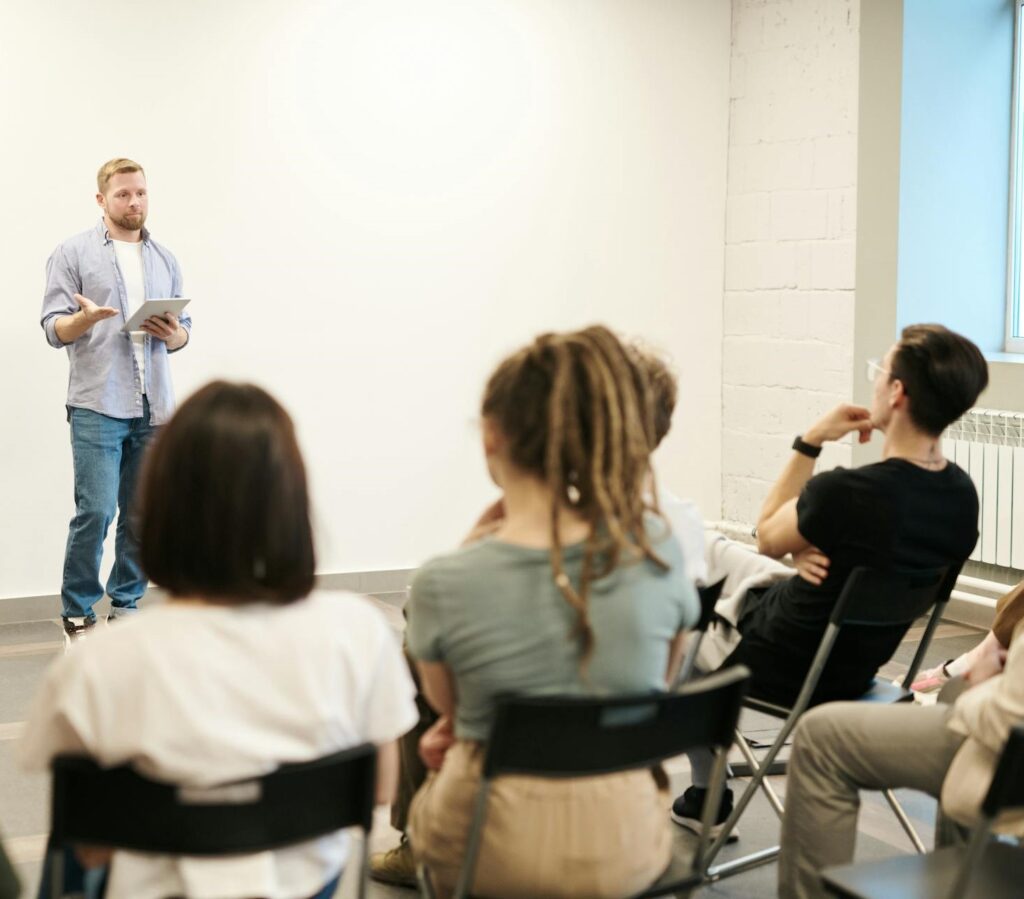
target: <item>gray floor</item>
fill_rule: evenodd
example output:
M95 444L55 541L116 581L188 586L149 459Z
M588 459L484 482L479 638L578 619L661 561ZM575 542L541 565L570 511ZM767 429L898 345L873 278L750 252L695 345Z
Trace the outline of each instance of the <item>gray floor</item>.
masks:
M57 621L0 625L0 828L6 848L24 884L23 896L35 896L48 822L48 786L46 777L26 775L14 764L13 749L35 689L46 667L54 660L63 645ZM858 858L874 858L909 852L910 844L879 795L866 795L860 822ZM722 852L721 861L778 843L778 822L766 801L759 795L741 821L742 839ZM701 889L701 896L741 899L775 896L775 868L769 865ZM974 645L982 635L980 631L956 625L943 625L935 637L928 664L955 656ZM919 794L905 793L899 797L928 843L935 810L935 802ZM386 809L380 809L370 846L374 851L397 844L398 834L390 828ZM750 714L744 720L745 732L769 739L779 724L771 718ZM686 759L676 759L667 766L675 792L681 792L689 783ZM913 633L884 672L893 677L900 676L912 654ZM369 894L376 899L411 897L411 891L373 884ZM403 624L397 608L398 595L383 596L381 606L398 630ZM693 840L680 829L676 836L676 851L682 858L692 851ZM338 894L354 897L353 883L344 883ZM784 793L784 777L772 778Z

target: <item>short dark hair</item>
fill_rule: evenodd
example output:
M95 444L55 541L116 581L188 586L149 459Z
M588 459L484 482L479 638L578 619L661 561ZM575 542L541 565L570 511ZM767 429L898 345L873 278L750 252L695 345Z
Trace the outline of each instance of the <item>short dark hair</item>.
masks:
M981 352L973 342L939 324L915 324L904 328L892 358L890 377L901 381L909 401L908 412L911 421L921 430L936 437L972 407L989 382L987 364Z
M305 469L290 416L276 400L258 386L217 381L203 387L182 405L148 450L139 488L139 535L142 567L154 582L176 596L195 596L236 603L268 601L284 604L308 595L314 584L315 561Z

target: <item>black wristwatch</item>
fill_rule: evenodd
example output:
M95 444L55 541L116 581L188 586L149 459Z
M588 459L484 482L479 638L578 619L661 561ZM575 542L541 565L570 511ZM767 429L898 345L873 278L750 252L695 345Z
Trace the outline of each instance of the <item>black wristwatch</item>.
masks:
M810 458L815 459L819 457L822 451L822 447L809 444L802 439L802 435L798 435L794 440L792 445L792 449L797 452Z

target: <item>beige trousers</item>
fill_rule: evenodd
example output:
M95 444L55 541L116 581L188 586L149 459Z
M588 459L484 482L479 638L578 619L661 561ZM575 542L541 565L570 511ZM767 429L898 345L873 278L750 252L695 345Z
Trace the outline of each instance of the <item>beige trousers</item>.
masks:
M482 843L471 893L491 899L514 899L578 897L617 899L649 887L664 871L670 862L671 842L668 793L658 788L650 771L639 771L565 780L506 775L493 781ZM448 896L456 883L479 785L484 751L480 744L460 740L448 752L441 770L431 775L414 798L410 810L408 831L414 857L427 865L439 896Z
M796 730L789 764L778 875L780 899L814 899L827 896L820 882L820 871L827 866L849 863L854 857L860 789L911 788L938 798L947 771L964 738L946 727L951 707L943 704L925 707L908 704L882 706L855 702L824 704L803 716ZM941 818L936 827L937 843L947 842L954 829Z

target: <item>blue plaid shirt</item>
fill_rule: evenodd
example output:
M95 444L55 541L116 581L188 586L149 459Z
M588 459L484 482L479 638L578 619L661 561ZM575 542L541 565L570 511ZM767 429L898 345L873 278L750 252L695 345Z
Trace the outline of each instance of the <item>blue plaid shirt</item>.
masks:
M42 308L41 323L51 347L67 349L70 365L67 406L89 409L114 418L127 419L143 417L142 379L129 334L121 330L130 313L125 282L117 262L113 242L102 218L97 226L60 244L48 260L46 287ZM174 411L174 399L166 343L146 334L144 351L151 424L164 424ZM145 298L182 297L182 275L174 255L153 240L145 228L142 233ZM116 308L121 315L100 321L71 344L64 344L56 334L56 319L79 311L74 294L79 293L98 305ZM179 322L191 334L191 318L184 313Z

